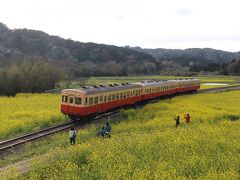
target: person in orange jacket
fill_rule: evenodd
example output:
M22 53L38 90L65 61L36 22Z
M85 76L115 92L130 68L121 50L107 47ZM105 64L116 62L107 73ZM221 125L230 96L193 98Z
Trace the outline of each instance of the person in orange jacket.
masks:
M190 122L190 117L189 113L188 113L184 115L184 118L187 124L191 123Z

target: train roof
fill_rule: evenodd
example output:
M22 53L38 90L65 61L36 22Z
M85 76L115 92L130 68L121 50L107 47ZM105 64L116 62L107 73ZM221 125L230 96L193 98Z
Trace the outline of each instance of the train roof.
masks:
M134 83L132 84L142 85L140 86L144 87L154 86L165 85L171 84L174 83L168 80L146 80L142 81Z
M133 83L112 84L106 85L85 86L80 87L82 88L72 89L64 89L62 92L70 91L80 93L87 95L99 93L109 92L114 91L126 90L131 89L145 87L157 86L162 85L166 85L173 84L179 82L188 82L199 81L198 79L194 79L190 78L192 79L183 79L165 80L144 80L139 82Z
M197 82L201 81L199 79L191 78L187 78L183 79L173 79L168 81L177 82L190 82L199 81Z
M82 86L81 88L73 89L64 89L63 92L66 91L73 91L85 94L86 95L99 93L115 91L131 89L137 88L141 88L142 86L137 84L123 83L121 84L115 84L103 85L87 86Z

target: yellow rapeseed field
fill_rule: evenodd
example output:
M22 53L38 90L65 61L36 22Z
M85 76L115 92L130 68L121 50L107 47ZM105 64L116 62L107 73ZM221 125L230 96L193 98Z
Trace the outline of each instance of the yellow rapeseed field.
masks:
M15 97L0 97L0 139L5 139L18 134L25 133L31 131L37 130L41 128L46 127L54 123L63 121L66 119L61 115L60 110L60 95L46 94L19 94Z
M227 179L240 179L240 133L239 129L240 125L240 91L234 91L223 93L180 96L169 99L162 100L158 103L148 105L143 108L137 109L130 109L121 113L122 121L115 122L111 122L113 130L111 139L103 139L96 137L96 133L102 125L98 127L91 126L78 132L77 141L77 146L66 145L57 147L57 143L61 144L66 141L68 136L66 133L58 135L54 137L54 145L48 153L34 159L32 168L27 174L13 177L19 179L126 179ZM183 119L183 115L188 112L191 116L191 120L190 124L186 124ZM181 118L181 125L176 129L174 119L179 114ZM13 176L9 173L8 178Z

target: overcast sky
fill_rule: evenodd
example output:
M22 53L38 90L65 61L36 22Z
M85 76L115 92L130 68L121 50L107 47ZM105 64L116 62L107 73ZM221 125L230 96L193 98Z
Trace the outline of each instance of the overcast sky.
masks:
M191 48L203 48L207 47L230 51L240 51L240 0L37 0L0 0L0 21L12 29L19 28L26 28L30 29L41 30L49 34L84 42L92 42L122 46L128 45L133 46L139 46L145 48L176 48L180 49Z

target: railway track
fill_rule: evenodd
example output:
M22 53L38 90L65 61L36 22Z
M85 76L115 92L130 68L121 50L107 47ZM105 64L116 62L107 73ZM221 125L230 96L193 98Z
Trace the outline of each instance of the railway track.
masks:
M43 129L39 131L30 133L20 136L6 140L2 141L0 141L0 153L12 148L26 143L27 142L35 140L52 134L60 132L66 130L70 129L71 127L78 126L84 126L77 123L76 123L72 121L68 121L68 122L51 127ZM105 117L118 113L119 112L118 110L116 111L108 112L95 117L92 119L90 120L94 121L102 118Z
M233 86L221 87L217 88L203 89L198 90L198 93L212 93L225 91L234 90L240 90L240 85L236 85L238 86Z
M15 146L20 145L33 140L38 139L45 136L58 132L68 129L73 126L74 123L71 121L51 127L43 129L39 131L30 133L20 136L3 141L0 142L0 152L4 150L9 149Z
M70 121L65 123L51 127L35 132L24 135L14 138L13 138L3 141L0 142L0 153L8 149L10 149L16 146L21 145L27 142L35 140L49 135L62 131L66 130L77 125L80 126L72 121ZM227 87L215 88L199 90L198 93L212 93L230 90L240 90L240 86L230 86L232 87ZM115 110L117 111L113 111L105 113L95 117L92 119L93 121L115 114L119 113L119 110ZM154 100L150 102L153 103L160 101L158 100Z

